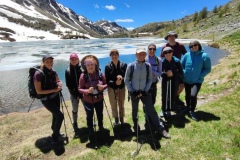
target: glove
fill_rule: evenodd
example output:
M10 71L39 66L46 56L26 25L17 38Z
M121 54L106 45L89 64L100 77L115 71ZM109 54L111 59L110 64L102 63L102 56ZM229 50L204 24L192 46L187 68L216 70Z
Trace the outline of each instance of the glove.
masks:
M147 96L147 92L143 91L141 91L141 93L143 97Z
M140 94L139 91L136 91L132 92L133 96L136 97Z

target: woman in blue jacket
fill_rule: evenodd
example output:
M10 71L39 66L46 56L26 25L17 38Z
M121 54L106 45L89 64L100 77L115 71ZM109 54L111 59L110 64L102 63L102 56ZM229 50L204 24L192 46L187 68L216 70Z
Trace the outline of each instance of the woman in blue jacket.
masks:
M184 79L183 79L185 86L185 98L186 102L189 112L190 117L194 120L198 121L198 119L195 114L194 112L197 104L197 95L200 90L202 84L204 80L204 78L211 70L211 62L210 58L207 53L204 52L201 45L198 41L194 40L195 41L191 41L189 45L190 51L183 56L182 61L182 65L184 73Z

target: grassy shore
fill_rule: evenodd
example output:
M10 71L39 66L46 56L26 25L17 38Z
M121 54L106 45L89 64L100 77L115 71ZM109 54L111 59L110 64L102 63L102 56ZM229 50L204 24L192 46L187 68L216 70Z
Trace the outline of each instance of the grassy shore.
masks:
M28 113L13 113L6 115L0 117L0 151L1 159L100 159L114 160L117 159L181 159L228 159L235 160L240 159L240 110L239 106L240 102L240 74L240 55L240 31L230 36L222 38L218 43L231 53L231 54L221 60L217 65L213 67L212 71L206 78L199 95L199 102L196 113L201 121L197 122L190 119L187 115L183 116L174 116L171 122L167 126L172 139L162 139L154 134L154 143L157 147L157 151L154 150L151 134L140 134L138 147L141 147L139 153L132 157L131 153L136 150L137 145L135 134L121 138L114 138L114 134L108 116L106 109L104 107L104 125L107 130L102 138L104 141L100 139L98 141L101 146L96 150L94 144L89 143L86 127L85 112L82 106L80 106L78 123L81 130L80 136L74 139L74 134L65 106L66 126L69 139L69 143L58 147L53 148L49 144L51 117L50 113L44 108L35 110ZM125 101L125 108L126 111L125 120L126 124L132 125L131 114L131 107L130 102ZM140 118L139 123L142 129L144 129L144 114L140 106L139 116ZM105 96L106 104L110 115L111 111L107 96ZM66 102L68 110L71 116L71 106L70 102ZM160 92L158 92L158 99L156 104L160 104ZM159 114L160 109L160 105L156 105L156 109ZM61 131L65 133L63 124ZM184 100L184 94L180 97Z

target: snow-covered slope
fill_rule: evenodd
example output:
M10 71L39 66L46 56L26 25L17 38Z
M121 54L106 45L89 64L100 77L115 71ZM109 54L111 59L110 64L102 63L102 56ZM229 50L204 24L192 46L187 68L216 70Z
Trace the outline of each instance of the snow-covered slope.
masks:
M74 11L58 3L54 0L0 0L0 41L5 38L5 41L9 36L17 41L33 39L60 39L64 35L69 34L76 35L80 35L86 37L86 38L97 37L101 35L110 35L117 32L126 32L127 29L117 25L114 21L113 23L106 21L103 23L94 23L89 20L85 17L81 15L77 15ZM15 32L7 32L8 28L9 29Z

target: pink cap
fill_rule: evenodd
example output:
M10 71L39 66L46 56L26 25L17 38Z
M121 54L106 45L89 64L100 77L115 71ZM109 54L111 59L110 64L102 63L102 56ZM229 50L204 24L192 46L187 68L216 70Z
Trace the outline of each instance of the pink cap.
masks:
M70 56L70 60L72 58L78 58L78 55L76 53L72 53Z

